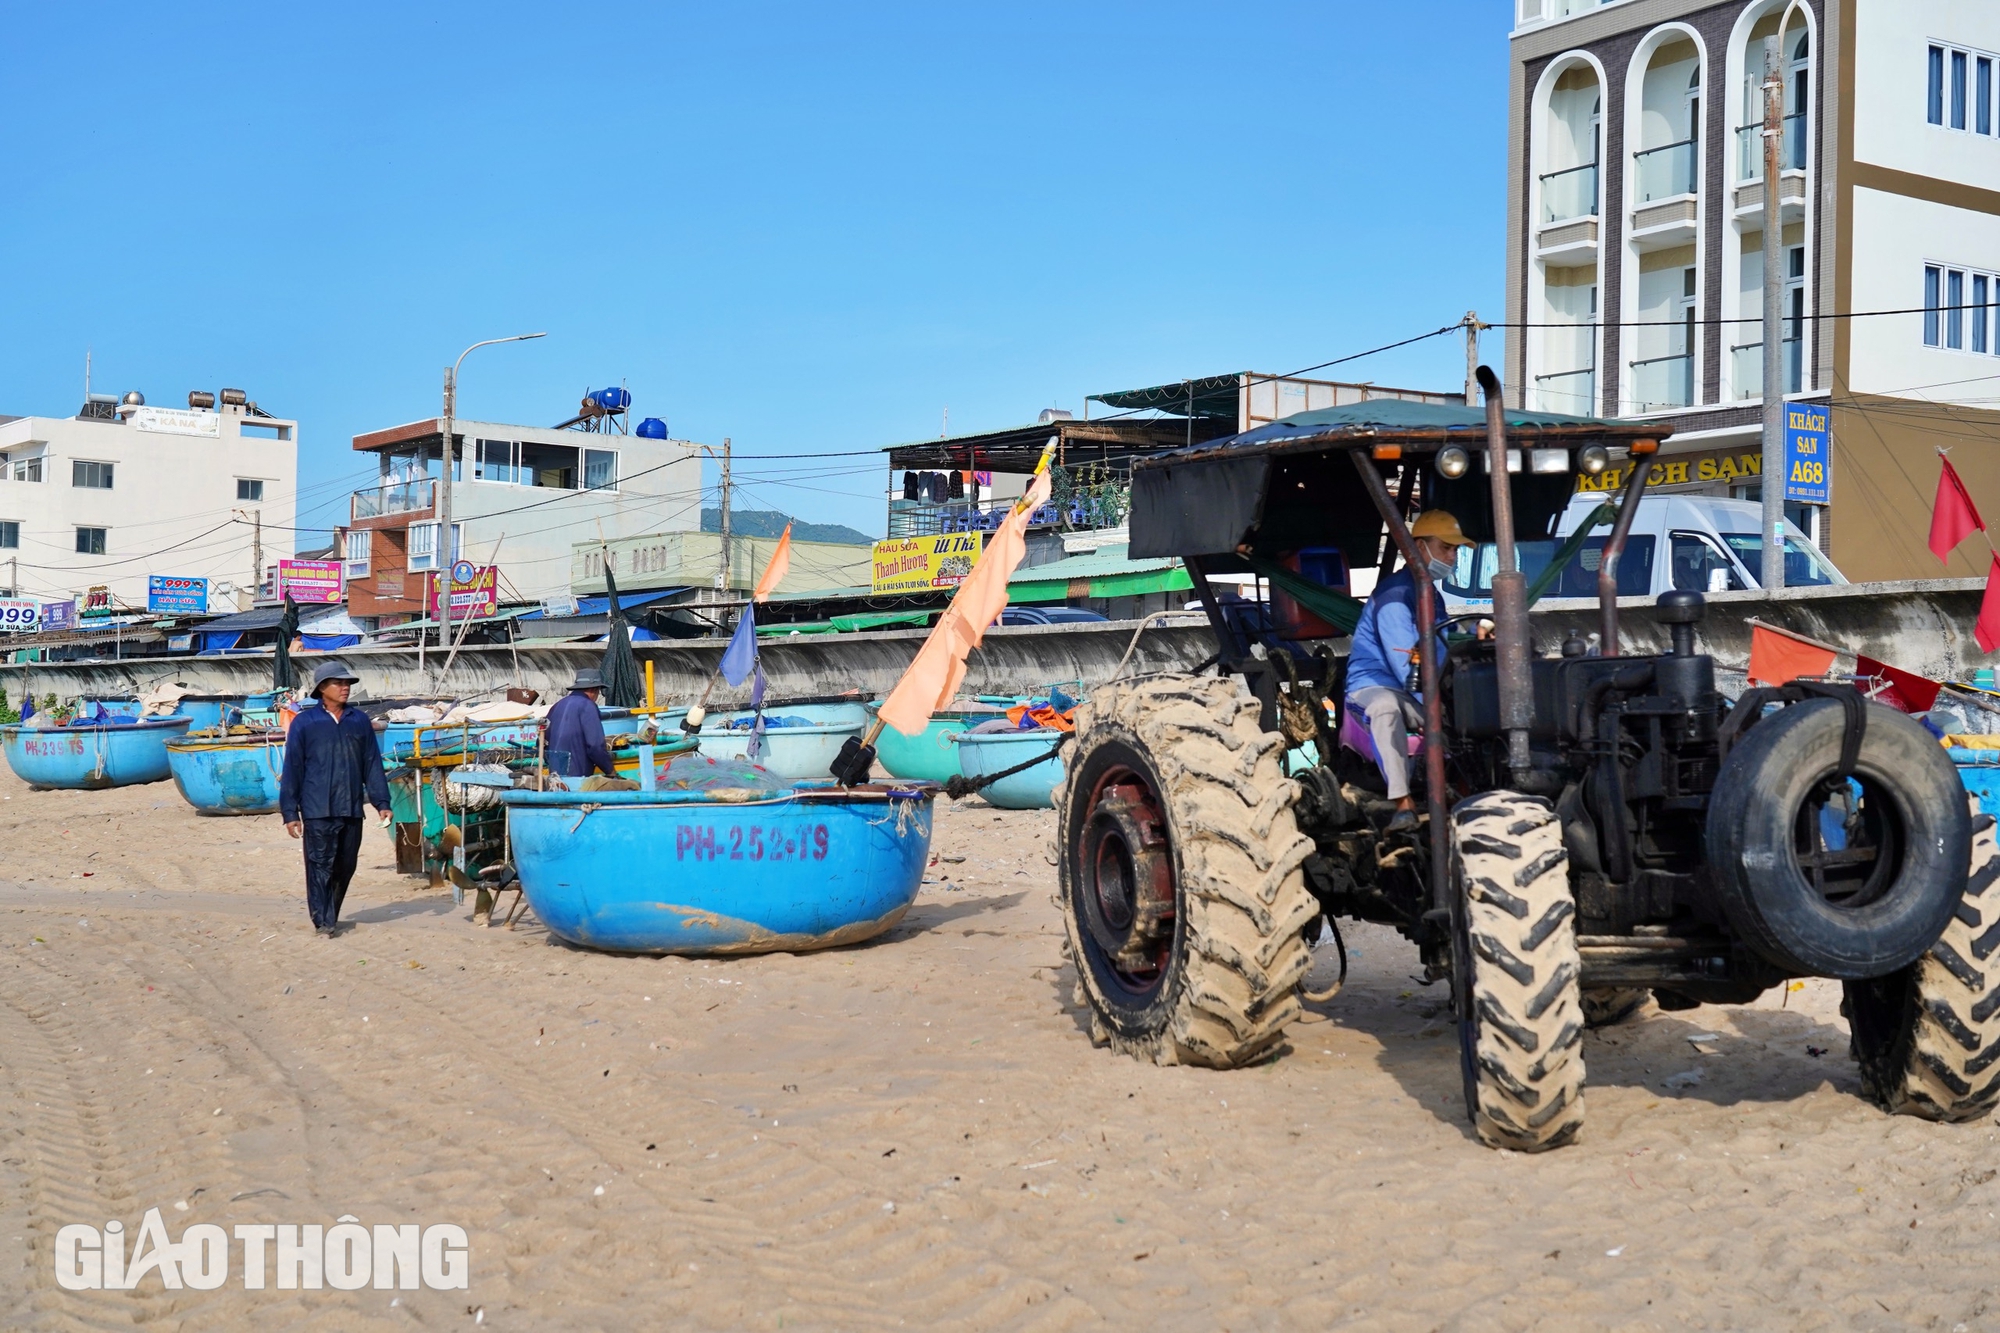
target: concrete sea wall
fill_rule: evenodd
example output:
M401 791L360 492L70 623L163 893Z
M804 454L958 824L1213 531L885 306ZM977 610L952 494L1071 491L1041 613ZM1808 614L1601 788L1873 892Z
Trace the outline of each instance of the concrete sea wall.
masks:
M1778 599L1756 591L1712 594L1697 646L1716 657L1725 688L1738 688L1748 656L1753 618L1939 679L1964 679L1975 667L2000 664L2000 657L1982 654L1973 636L1984 580L1952 579L1791 590ZM360 699L444 693L470 697L516 683L551 693L567 685L579 668L600 665L603 649L593 645L537 643L461 650L448 678L438 679L440 655L401 648L354 649L338 654L361 676ZM1134 622L995 628L969 659L966 689L976 693L1011 693L1055 682L1097 683L1109 676L1133 639ZM925 630L769 639L759 646L773 700L858 691L879 696L891 689L925 638ZM0 666L0 686L18 703L24 682L38 696L129 695L171 680L199 693L242 693L269 688L272 662L264 655ZM639 659L654 662L658 698L679 703L701 692L725 647L720 641L638 644ZM1134 656L1132 671L1187 670L1209 657L1214 646L1204 623L1183 622L1146 628ZM1567 599L1542 604L1533 615L1536 653L1555 656L1568 633L1595 634L1600 624L1595 601ZM1620 600L1620 648L1631 655L1666 651L1670 638L1648 598ZM743 695L719 685L712 703L728 707ZM299 660L305 670L318 654L303 654Z
M360 678L356 700L442 694L468 697L516 684L558 694L581 668L600 666L604 651L599 645L524 643L518 646L461 649L447 678L438 679L443 655L402 648L353 649L295 656L303 674L322 656L339 656ZM994 628L969 658L965 689L979 693L1011 693L1049 683L1102 681L1111 674L1133 640L1135 622ZM265 655L123 659L119 661L0 666L0 686L17 705L24 685L37 697L132 696L170 681L198 693L236 694L270 689L272 657ZM759 648L773 701L856 691L885 696L906 668L927 634L921 630L765 639ZM721 641L635 644L640 662L654 662L656 696L662 703L686 701L698 695L716 669L725 646ZM1140 637L1130 672L1190 669L1215 651L1204 622L1149 626ZM748 695L718 683L710 706L727 707Z

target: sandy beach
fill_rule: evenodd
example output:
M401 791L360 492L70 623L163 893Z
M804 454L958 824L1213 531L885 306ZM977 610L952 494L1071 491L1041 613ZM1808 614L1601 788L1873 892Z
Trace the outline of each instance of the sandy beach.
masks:
M567 948L539 928L474 928L466 905L393 873L387 837L372 828L340 938L315 938L306 920L298 852L275 818L201 819L164 783L99 793L36 792L0 775L0 1065L0 1324L10 1328L936 1328L1437 1329L1983 1328L1995 1326L2000 1157L1993 1124L1953 1127L1885 1117L1860 1099L1835 985L1818 981L1750 1008L1657 1013L1589 1039L1588 1123L1579 1146L1537 1158L1484 1150L1467 1133L1443 991L1414 982L1415 952L1386 930L1351 930L1348 989L1298 1022L1280 1059L1237 1073L1154 1068L1092 1048L1069 998L1046 815L940 803L930 880L907 919L884 939L839 951L718 961L616 957ZM152 1207L176 1236L191 1223L456 1223L470 1234L468 1290L245 1290L236 1272L217 1290L63 1291L54 1280L57 1227L119 1218L132 1235Z

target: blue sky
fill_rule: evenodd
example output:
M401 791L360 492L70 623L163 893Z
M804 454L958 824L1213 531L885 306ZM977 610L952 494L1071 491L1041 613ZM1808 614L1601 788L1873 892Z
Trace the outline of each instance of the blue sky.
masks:
M461 381L462 416L553 425L587 388L627 381L639 415L665 416L674 434L761 455L860 450L937 434L946 407L954 433L1019 423L1095 392L1241 369L1287 371L1501 308L1506 5L1489 0L1405 4L692 6L10 6L0 26L13 59L0 138L13 198L0 217L0 412L68 415L80 404L85 347L94 349L95 387L175 406L191 387L242 386L269 411L301 419L302 492L324 526L359 468L352 435L436 413L443 367L472 340L546 328L546 340L474 353ZM881 531L881 470L862 459L745 463L739 504ZM1341 377L1450 389L1463 380L1463 344L1448 337L1342 368Z

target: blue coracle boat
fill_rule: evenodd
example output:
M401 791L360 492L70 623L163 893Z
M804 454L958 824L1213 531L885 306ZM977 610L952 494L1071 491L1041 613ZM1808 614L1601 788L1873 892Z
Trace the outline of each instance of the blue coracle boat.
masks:
M9 767L23 780L36 788L99 789L161 781L169 776L166 743L186 733L191 719L172 716L124 724L38 728L18 725L0 726L0 738Z
M189 717L192 731L202 731L239 722L248 696L212 694L208 695L184 695L179 699L173 715Z
M920 888L931 837L934 788L870 786L847 790L826 783L794 786L774 799L730 803L696 792L505 792L514 864L530 906L554 934L574 944L618 952L708 955L806 951L855 943L889 930L901 919Z
M958 747L964 776L975 778L1006 771L1046 753L1045 760L986 786L981 793L990 805L1007 809L1037 809L1053 807L1053 792L1063 776L1061 761L1053 752L1065 733L1051 729L1032 729L1021 731L978 733L962 730L951 737Z
M866 730L870 716L861 703L770 705L765 710L767 722L758 763L787 781L828 778L831 766L848 737L858 737ZM700 735L701 753L714 758L747 758L755 714L749 710L708 718ZM768 726L771 718L804 720L805 726Z
M170 772L182 796L201 813L223 815L270 813L277 810L285 740L282 736L219 738L186 737L169 741L166 748Z

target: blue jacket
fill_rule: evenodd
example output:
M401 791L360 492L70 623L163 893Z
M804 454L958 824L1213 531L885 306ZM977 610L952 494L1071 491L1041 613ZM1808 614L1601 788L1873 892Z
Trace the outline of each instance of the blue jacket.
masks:
M586 777L597 771L617 777L613 759L607 744L598 706L583 693L571 692L554 705L547 717L546 747L551 768L568 777Z
M1410 657L1419 639L1415 613L1417 596L1413 576L1406 566L1381 580L1366 604L1352 636L1345 686L1347 695L1370 685L1408 691ZM1434 592L1435 608L1434 625L1447 614L1443 599Z
M390 797L372 721L365 712L351 706L342 710L338 723L323 706L316 704L297 713L287 734L280 784L280 809L285 823L308 819L364 817L364 802L380 810L390 809Z

